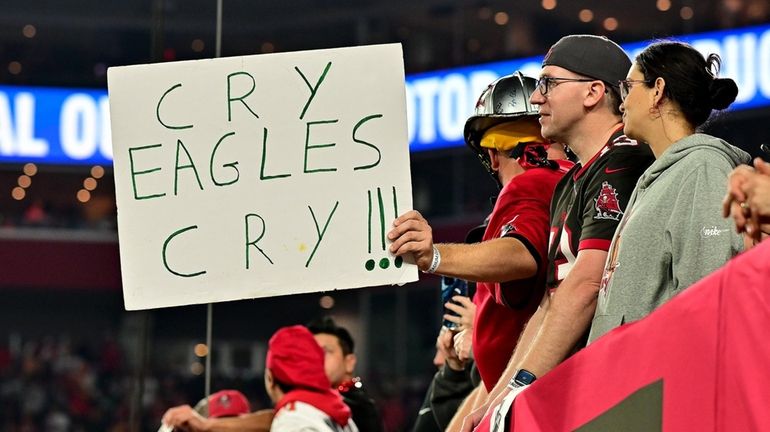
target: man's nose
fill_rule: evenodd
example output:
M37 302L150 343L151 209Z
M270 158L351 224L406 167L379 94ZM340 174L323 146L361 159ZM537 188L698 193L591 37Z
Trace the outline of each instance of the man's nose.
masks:
M536 105L541 105L544 101L544 95L540 92L539 88L536 88L532 93L530 96L529 100L531 104Z

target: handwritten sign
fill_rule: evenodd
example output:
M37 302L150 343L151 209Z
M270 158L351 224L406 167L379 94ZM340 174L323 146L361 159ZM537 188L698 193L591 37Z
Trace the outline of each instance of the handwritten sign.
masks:
M412 207L406 122L403 58L400 44L371 46L109 68L108 82L125 309L131 310L409 282L418 279L415 266L389 254L386 235L394 218Z

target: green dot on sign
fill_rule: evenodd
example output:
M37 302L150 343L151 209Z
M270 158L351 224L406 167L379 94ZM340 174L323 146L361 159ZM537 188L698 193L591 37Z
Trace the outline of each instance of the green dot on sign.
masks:
M390 263L388 259L389 258L384 258L380 260L379 265L382 269L386 269L388 268Z
M402 266L403 262L403 258L399 256L400 257L396 257L394 261L394 264L396 268L400 268Z
M365 268L369 271L371 271L373 270L375 266L375 261L372 259L368 259L365 264Z

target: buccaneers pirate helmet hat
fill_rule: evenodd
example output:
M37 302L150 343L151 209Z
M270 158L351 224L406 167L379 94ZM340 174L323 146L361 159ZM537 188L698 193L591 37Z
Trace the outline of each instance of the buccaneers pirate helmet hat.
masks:
M536 87L536 79L523 75L520 71L513 74L504 76L491 83L481 94L476 104L474 113L466 122L464 130L464 137L466 143L480 159L483 166L497 179L485 148L491 148L509 153L513 157L518 158L523 154L525 145L519 145L533 142L545 144L546 140L541 136L537 108L529 103L529 98ZM499 131L498 139L485 139L485 134L489 132Z
M537 108L529 103L529 98L536 86L536 79L523 75L520 71L513 74L504 76L491 83L481 94L475 106L474 113L466 122L464 130L464 136L467 144L476 152L481 152L481 138L488 129L501 123L513 121L522 117L538 115Z

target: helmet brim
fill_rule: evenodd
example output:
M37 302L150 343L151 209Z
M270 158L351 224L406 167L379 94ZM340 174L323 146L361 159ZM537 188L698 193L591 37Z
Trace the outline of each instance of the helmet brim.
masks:
M537 114L511 114L513 115L475 116L470 117L466 122L464 132L465 143L477 154L486 153L484 148L481 145L481 139L486 131L493 127L503 123L514 123L523 119L537 119Z

